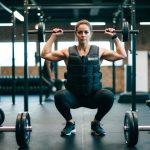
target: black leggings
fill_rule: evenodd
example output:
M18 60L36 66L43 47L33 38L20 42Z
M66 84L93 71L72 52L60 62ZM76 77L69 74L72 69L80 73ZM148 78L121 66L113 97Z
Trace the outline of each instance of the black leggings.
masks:
M113 104L114 100L114 95L111 91L106 89L102 89L91 95L85 96L79 96L75 95L69 91L65 89L66 90L63 90L57 91L54 97L55 99L55 103L56 107L61 114L65 119L67 121L71 120L72 119L72 115L71 114L70 109L76 109L74 108L84 107L94 109L98 108L96 115L95 114L95 118L97 121L101 121L101 120L108 112L111 108Z

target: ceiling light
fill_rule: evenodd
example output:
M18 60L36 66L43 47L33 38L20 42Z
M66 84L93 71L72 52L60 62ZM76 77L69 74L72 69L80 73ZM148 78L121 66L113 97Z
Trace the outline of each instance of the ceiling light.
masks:
M13 26L13 23L0 23L0 26Z
M106 23L104 22L91 22L89 23L93 26L106 25ZM71 22L70 25L75 26L77 23L78 22Z
M14 16L18 19L23 22L24 21L24 17L17 11L14 11Z
M140 25L150 25L150 22L140 22Z

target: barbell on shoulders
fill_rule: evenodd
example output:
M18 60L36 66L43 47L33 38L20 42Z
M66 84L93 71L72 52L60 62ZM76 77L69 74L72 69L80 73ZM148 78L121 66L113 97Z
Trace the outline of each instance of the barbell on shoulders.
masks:
M16 125L14 126L2 126L1 124L0 128L0 132L15 132L17 144L21 147L28 147L30 140L30 134L32 130L31 122L30 120L30 116L28 112L21 112L23 113L18 113L16 121Z
M45 24L43 22L39 22L41 23L38 23L38 29L36 30L30 30L29 29L28 34L37 34L38 38L39 43L40 42L44 42L45 40L45 34L48 33L53 33L53 31L51 30L45 30ZM122 34L122 40L123 42L127 42L129 37L129 34L136 34L140 31L138 30L129 30L129 23L127 21L123 21L122 25L122 29L120 30L114 30L115 33L119 33ZM63 30L64 33L73 33L76 31L72 30ZM104 30L93 30L93 32L103 33L106 31Z

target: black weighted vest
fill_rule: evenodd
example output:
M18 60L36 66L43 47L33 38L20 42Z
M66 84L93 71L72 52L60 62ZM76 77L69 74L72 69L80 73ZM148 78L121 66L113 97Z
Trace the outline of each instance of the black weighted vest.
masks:
M86 56L84 56L80 57L76 47L75 45L71 47L69 47L69 56L68 60L67 71L64 75L64 76L66 80L65 85L66 89L67 89L78 95L87 95L91 94L100 89L101 89L101 84L100 80L102 77L102 75L100 71L99 56L99 49L97 46L93 45L91 45L89 52Z

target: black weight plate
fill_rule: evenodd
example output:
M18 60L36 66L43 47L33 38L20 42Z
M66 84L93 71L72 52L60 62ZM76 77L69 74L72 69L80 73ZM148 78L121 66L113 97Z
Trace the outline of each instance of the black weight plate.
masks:
M128 147L132 147L137 144L138 138L138 122L136 113L135 113L131 111L127 111L125 114L124 123L124 134L126 143Z
M133 140L134 145L136 145L138 141L139 134L138 125L138 117L136 112L134 111L132 111L132 113L134 120L133 118L134 122L134 138L133 136L134 142Z
M129 25L127 21L123 21L122 28L122 36L123 42L127 42L129 37Z
M26 130L27 127L31 126L30 118L29 113L25 112L23 113L19 113L17 117L16 124L16 138L17 144L21 147L28 147L30 139L30 131Z
M18 113L16 121L16 134L15 132L17 144L20 146L22 146L21 132L21 125L22 113Z
M44 30L45 32L45 27L44 23L40 22L38 25L38 42L44 42L45 40L45 35Z
M146 104L149 108L150 106L150 100L146 100Z
M23 112L22 119L22 137L21 137L22 139L22 143L23 147L28 147L30 140L30 135L31 131L27 130L26 129L30 126L31 126L30 116L29 113L25 112L24 114Z
M0 127L2 125L5 119L5 115L4 112L0 107Z

